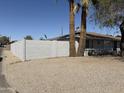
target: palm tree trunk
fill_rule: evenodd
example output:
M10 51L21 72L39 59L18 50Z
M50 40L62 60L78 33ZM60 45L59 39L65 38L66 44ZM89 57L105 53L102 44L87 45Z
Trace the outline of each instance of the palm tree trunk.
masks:
M124 20L120 26L121 36L120 48L121 52L121 56L124 57Z
M87 14L86 13L87 9L86 6L83 6L82 8L81 21L81 29L80 36L79 45L78 49L77 56L84 56L85 45L86 39L86 20Z
M73 11L74 7L74 0L69 0L70 12L70 26L69 24L70 28L70 43L69 56L71 57L75 57L76 55L75 42L75 29L74 24L75 26L74 21L74 15Z

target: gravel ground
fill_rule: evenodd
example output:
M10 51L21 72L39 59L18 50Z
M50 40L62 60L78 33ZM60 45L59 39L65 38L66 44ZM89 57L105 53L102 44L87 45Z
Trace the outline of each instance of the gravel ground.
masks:
M9 81L10 85L16 88L19 92L20 93L124 93L124 64L123 59L112 57L88 57L70 58L67 57L63 58L42 59L23 62L18 62L13 60L13 63L9 63L10 60L11 61L11 57L7 57L11 55L7 55L6 61L8 62L7 66L7 80Z

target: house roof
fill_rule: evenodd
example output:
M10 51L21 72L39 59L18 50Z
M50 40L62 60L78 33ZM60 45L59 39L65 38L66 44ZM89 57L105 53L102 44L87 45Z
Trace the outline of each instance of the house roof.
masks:
M106 35L94 32L87 32L86 35L87 38L90 39L110 39L120 41L122 39L119 37L115 37L111 35ZM54 38L48 39L50 40L54 40L65 39L67 36L69 39L69 34L65 34L67 35L59 36ZM78 32L75 32L75 36L76 38L80 38L79 34L80 34L79 30Z

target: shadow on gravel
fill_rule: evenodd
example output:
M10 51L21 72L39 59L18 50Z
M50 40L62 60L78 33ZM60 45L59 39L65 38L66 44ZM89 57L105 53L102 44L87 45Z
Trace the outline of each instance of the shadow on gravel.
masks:
M123 62L124 62L124 57L118 57L116 58L113 59Z
M3 55L3 50L4 49L0 48L0 93L20 93L18 91L14 90L14 92L12 92L9 90L7 89L11 88L7 81L5 76L3 72L2 74L3 66L2 68L3 64L3 58L1 57L3 57L2 53Z
M6 80L5 76L2 72L2 58L3 60L2 56L3 50L4 49L0 48L0 88L8 88L9 86Z
M2 72L2 58L3 60L2 55L2 51L3 53L2 48L0 48L0 75Z

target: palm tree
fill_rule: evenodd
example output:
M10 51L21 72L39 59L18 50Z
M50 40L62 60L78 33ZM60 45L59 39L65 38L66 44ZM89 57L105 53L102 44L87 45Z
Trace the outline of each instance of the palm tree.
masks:
M80 36L78 49L77 54L77 56L84 56L85 45L86 39L86 24L87 12L89 0L81 0L81 11L82 9L81 16L81 27Z
M80 5L82 9L81 18L81 29L80 36L79 45L78 49L77 56L83 56L84 54L85 47L86 37L86 24L87 20L86 22L88 8L89 6L89 2L91 3L92 1L92 5L96 8L94 10L96 14L95 14L93 18L95 18L95 22L96 22L102 26L105 27L118 27L118 23L120 28L121 33L122 37L121 35L121 42L120 47L121 51L121 55L124 56L124 44L123 46L124 42L124 6L123 8L124 4L124 0L81 0L81 4ZM120 23L122 24L119 24Z
M71 57L75 57L76 55L75 41L75 25L74 21L75 17L74 12L74 0L68 0L69 3L69 14L70 18L69 27L70 32L69 30L70 34L69 47L69 56ZM57 1L59 0L55 0ZM66 0L66 1L67 1L67 0Z
M75 42L75 30L74 17L75 17L74 14L73 9L74 11L74 0L69 0L70 14L70 26L69 24L70 30L70 49L69 56L71 57L75 57L76 55Z

